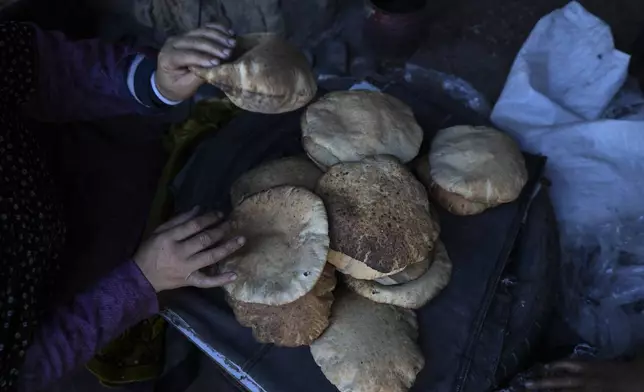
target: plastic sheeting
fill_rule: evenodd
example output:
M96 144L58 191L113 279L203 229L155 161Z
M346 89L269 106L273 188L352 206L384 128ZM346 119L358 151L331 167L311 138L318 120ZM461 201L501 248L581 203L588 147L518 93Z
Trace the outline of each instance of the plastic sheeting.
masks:
M644 121L632 110L641 108L641 94L618 93L626 81L629 56L615 49L610 29L605 23L588 12L576 1L555 11L539 21L517 56L503 92L492 113L492 122L518 139L524 150L548 156L546 175L552 182L551 195L562 233L562 243L565 251L563 281L564 315L569 323L583 338L599 347L601 356L610 357L625 353L644 338L643 317L640 304L644 298L644 221L640 217L644 216Z

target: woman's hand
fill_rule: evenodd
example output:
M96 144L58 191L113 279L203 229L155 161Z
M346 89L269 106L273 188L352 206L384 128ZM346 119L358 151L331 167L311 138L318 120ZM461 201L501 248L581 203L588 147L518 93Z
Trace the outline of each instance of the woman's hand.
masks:
M144 243L136 253L134 260L153 287L157 292L187 286L192 286L202 288L209 288L222 286L236 279L236 275L232 273L227 273L216 276L208 276L198 270L217 263L241 248L245 242L244 237L238 237L225 241L230 228L229 223L222 223L222 215L217 213L208 213L197 217L199 208L195 208L191 211L178 216L162 225L154 232L153 236Z
M173 37L168 39L159 54L155 82L160 93L170 101L181 101L191 97L204 81L192 73L188 68L193 67L210 68L220 64L225 60L229 59L236 44L236 40L233 36L233 31L218 24L207 24L206 26L189 32L181 36Z
M554 363L546 366L545 370L549 375L537 380L526 382L525 387L529 390L545 390L572 392L637 392L644 391L644 365L640 362L629 363L609 362L582 362L569 360Z

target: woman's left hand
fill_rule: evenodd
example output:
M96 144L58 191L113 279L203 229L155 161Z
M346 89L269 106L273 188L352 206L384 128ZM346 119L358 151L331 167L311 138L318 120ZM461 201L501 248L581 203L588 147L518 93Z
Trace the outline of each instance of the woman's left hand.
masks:
M194 67L210 68L216 66L229 59L236 44L233 31L218 24L207 24L206 26L189 32L181 36L173 37L168 39L159 54L155 82L160 93L170 101L180 101L190 98L204 81L191 72L189 68Z
M627 363L615 362L584 362L564 360L546 366L545 371L549 374L537 380L526 382L525 386L527 390L546 391L573 392L639 392L644 390L644 365L640 362Z
M232 273L210 276L200 271L213 265L223 260L240 249L245 243L245 239L241 237L229 238L231 228L230 223L222 222L223 214L211 213L199 215L199 209L195 208L189 212L177 216L159 227L148 240L143 243L133 258L154 289L158 292L188 286L192 286L200 288L210 288L222 286L236 279L236 275Z

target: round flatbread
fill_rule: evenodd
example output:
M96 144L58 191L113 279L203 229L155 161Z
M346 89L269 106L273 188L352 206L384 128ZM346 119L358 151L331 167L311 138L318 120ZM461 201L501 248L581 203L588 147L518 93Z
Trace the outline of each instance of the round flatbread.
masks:
M429 158L428 154L416 157L410 164L410 167L418 179L425 187L429 191L432 182L431 179L429 164Z
M324 205L320 198L306 189L289 186L282 186L258 193L247 198L233 210L230 220L234 228L235 235L243 235L247 241L246 245L238 252L228 258L220 264L220 272L233 272L237 274L237 279L223 287L234 300L269 305L284 305L295 301L311 291L321 276L326 260L329 242L327 217Z
M446 191L435 183L434 182L430 188L430 194L435 201L444 208L453 214L463 216L479 214L488 209L497 206L478 202L470 201L455 193Z
M267 33L258 33L238 37L235 52L233 56L236 60L211 68L192 68L194 73L222 90L234 104L248 111L273 114L292 111L301 108L314 98L317 90L317 82L306 57L296 48L275 34Z
M431 251L438 234L438 228L430 214L427 194L421 183L416 180L406 167L390 156L378 156L365 159L361 162L339 164L333 167L319 180L316 193L320 195L326 204L329 216L330 227L331 249L363 264L371 270L378 272L381 276L372 276L370 279L397 273L409 265L423 261ZM346 265L339 265L329 259L339 270L358 278L356 274L347 270Z
M406 392L414 383L417 375L424 366L424 358L417 344L418 328L416 317L413 311L392 306L375 303L350 292L336 293L336 300L332 308L332 313L329 328L310 346L313 358L329 381L341 392Z
M429 159L432 181L445 191L454 193L470 201L492 205L496 205L513 201L518 197L528 178L523 156L515 142L507 135L495 129L487 127L461 126L456 126L439 131L432 143Z
M404 268L395 269L388 272L382 272L372 269L362 262L352 258L340 252L337 252L330 249L329 252L327 262L335 266L338 271L344 274L350 275L359 279L371 280L396 274L404 270Z
M402 162L408 162L418 154L423 138L423 131L417 123L410 108L398 99L384 93L369 91L341 91L328 94L308 107L302 118L302 144L309 155L320 167L329 167L339 163L359 161L366 157L384 154L395 156Z
M457 215L472 215L480 213L494 206L488 204L470 201L457 194L446 191L436 184L431 178L429 163L429 155L418 158L414 162L414 167L417 177L425 186L433 200L450 212Z
M263 164L247 172L237 179L233 184L230 191L232 204L237 205L246 197L251 195L277 186L286 185L301 187L313 191L323 173L310 161L304 158L296 157L288 157Z
M429 166L429 159L428 155L423 155L422 157L418 157L410 164L417 178L424 186L427 192L431 194L431 180ZM438 231L440 231L440 226L439 215L436 209L434 204L430 203L430 214L438 228Z
M429 257L421 262L410 265L401 271L393 275L377 278L373 280L380 284L388 286L393 285L397 285L409 282L418 279L428 271L433 262L435 249L434 249Z
M346 284L351 290L364 297L375 302L399 306L405 308L414 309L418 309L426 304L432 299L438 295L449 282L451 276L452 264L443 243L439 240L436 245L436 251L434 261L428 271L423 275L417 279L403 284L386 286L374 281L358 280L348 276L344 277Z
M324 269L323 273L312 291L295 301L286 305L274 306L239 302L228 298L237 320L244 326L250 327L256 340L262 343L271 343L279 346L294 347L309 345L322 334L329 324L330 309L334 299L332 292L335 288L336 284L335 268L328 263Z

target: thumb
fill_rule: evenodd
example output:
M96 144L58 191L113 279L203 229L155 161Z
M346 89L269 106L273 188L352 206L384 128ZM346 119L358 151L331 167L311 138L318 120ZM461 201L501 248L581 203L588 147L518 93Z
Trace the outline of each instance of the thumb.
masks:
M163 97L171 101L182 101L193 96L200 86L206 82L187 69L178 69L173 71L156 72L154 81L156 89Z
M187 278L187 282L189 286L200 288L211 288L220 287L236 280L238 276L234 273L230 272L215 276L208 276L201 272L198 271L193 273Z

